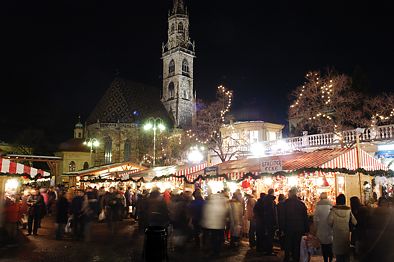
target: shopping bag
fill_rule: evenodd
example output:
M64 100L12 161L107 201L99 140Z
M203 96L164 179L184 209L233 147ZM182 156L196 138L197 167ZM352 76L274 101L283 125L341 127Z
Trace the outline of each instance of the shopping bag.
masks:
M105 217L105 212L103 209L99 215L99 216L98 220L101 221L105 220L106 216Z
M65 227L65 233L70 233L72 232L72 228L71 224L72 220L71 216L68 220L68 221Z
M20 221L22 225L25 224L29 223L28 222L28 216L25 214L24 213L21 217Z

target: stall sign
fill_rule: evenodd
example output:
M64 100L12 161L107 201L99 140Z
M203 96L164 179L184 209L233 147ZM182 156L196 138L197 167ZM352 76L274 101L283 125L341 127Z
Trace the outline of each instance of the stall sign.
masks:
M263 160L261 163L261 170L262 172L273 173L278 172L283 170L283 164L281 160Z
M204 168L204 175L217 175L218 173L218 166L210 166L212 167L208 167Z

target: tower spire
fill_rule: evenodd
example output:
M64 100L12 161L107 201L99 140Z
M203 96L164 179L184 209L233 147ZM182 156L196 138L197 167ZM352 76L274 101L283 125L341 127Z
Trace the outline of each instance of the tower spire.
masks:
M173 0L173 14L185 14L185 10L184 1L182 0Z

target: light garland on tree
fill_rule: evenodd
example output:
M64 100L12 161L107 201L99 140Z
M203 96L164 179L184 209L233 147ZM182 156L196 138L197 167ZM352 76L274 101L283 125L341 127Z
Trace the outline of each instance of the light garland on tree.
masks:
M223 124L225 121L225 115L229 112L231 107L233 94L232 91L228 90L222 85L221 85L218 87L218 91L224 95L228 99L227 104L224 110L221 110L221 117Z
M220 111L220 117L223 124L225 123L225 115L230 111L232 104L233 97L233 93L231 90L227 90L223 85L219 85L221 86L218 86L218 95L223 95L226 99L227 97L227 101L225 101L225 107L224 109ZM192 130L188 130L186 133L187 137L193 139L198 143L206 145L212 138L217 135L217 131L215 129L209 137L204 140L199 139L197 135L192 132Z

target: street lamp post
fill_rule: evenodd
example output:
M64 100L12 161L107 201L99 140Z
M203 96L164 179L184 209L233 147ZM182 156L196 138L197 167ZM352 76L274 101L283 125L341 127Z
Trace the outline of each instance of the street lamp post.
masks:
M164 131L166 128L164 124L163 125L163 120L160 118L152 118L154 117L148 119L148 120L143 127L145 131L153 130L153 166L157 165L156 164L156 136L157 130L162 131Z
M89 138L83 142L84 145L90 147L90 159L92 165L93 163L92 158L93 148L97 148L100 144L98 140L95 138Z

